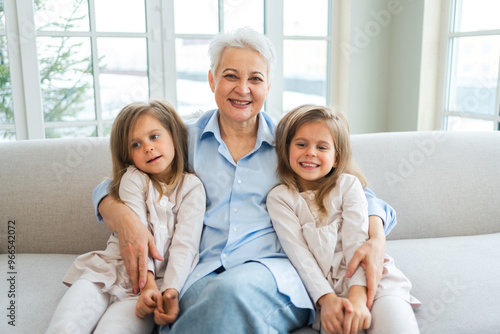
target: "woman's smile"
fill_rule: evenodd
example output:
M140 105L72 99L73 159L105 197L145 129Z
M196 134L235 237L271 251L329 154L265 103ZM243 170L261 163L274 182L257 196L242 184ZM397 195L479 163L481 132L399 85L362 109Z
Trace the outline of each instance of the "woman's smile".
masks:
M221 120L233 123L244 123L249 122L253 124L256 119L257 114L261 111L270 88L270 83L268 79L268 66L264 57L257 52L249 49L243 49L231 47L224 50L219 65L216 70L216 73L209 72L209 80L210 86L215 95L215 99L220 112Z

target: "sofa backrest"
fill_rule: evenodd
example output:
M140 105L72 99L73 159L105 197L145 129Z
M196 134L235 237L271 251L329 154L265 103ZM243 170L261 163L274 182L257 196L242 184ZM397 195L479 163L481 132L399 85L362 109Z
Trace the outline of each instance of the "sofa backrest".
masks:
M1 253L5 253L7 249L6 242L8 233L15 233L15 241L16 251L21 253L68 253L79 254L94 249L104 249L111 230L96 220L92 204L92 192L96 185L111 174L111 162L109 150L109 139L93 139L53 139L10 142L0 144L0 179ZM8 231L8 221L15 221L15 230Z
M397 210L398 224L390 234L388 239L399 239L467 235L500 232L500 206L496 202L500 193L500 179L497 175L500 168L500 133L406 132L356 135L351 137L356 160L369 180L371 190ZM16 251L26 253L69 253L78 254L97 249L104 249L110 232L107 227L97 222L91 201L92 191L96 185L111 174L111 163L108 139L49 139L0 143L0 253L7 253L8 233L15 233ZM15 232L12 228L10 221L15 221Z
M471 133L467 132L403 132L399 133L384 133L356 135L351 138L356 160L367 177L371 188L379 198L384 200L397 210L398 224L387 239L398 239L455 236L481 234L500 232L500 206L496 203L500 194L500 132Z

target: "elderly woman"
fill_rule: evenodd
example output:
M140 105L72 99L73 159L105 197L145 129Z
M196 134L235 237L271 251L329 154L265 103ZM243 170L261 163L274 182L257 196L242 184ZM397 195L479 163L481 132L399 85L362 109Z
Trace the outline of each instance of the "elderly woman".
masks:
M171 296L171 306L175 307L179 296L180 314L170 330L176 333L264 333L273 332L286 333L311 323L314 317L314 308L298 275L283 251L272 225L266 207L267 192L277 184L274 138L275 124L268 115L261 111L270 88L274 57L274 48L266 37L246 27L229 34L218 35L210 44L211 67L207 77L218 108L207 112L187 126L190 135L189 158L192 167L206 188L207 204L198 265L193 270L179 295ZM146 279L146 260L148 255L161 259L148 232L126 206L106 195L106 181L94 190L94 205L107 226L119 235L121 251L135 289L143 287ZM372 291L371 301L381 274L385 242L384 227L388 232L395 223L395 214L390 207L367 190L366 194L370 204L370 240L359 249L348 269L353 273L360 262L367 268L369 287Z

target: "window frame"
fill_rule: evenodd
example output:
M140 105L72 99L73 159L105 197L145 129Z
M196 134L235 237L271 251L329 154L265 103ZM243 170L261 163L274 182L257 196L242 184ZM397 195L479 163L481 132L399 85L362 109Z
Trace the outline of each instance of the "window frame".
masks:
M145 0L146 20L146 33L103 33L95 31L95 17L94 0L89 0L89 12L90 28L88 32L71 32L37 31L35 27L33 1L23 1L21 6L14 0L4 0L5 22L12 87L14 115L14 124L0 124L0 130L15 131L15 140L36 139L45 139L45 128L80 126L97 126L97 137L104 136L104 125L109 125L113 120L102 120L99 74L99 67L94 65L93 74L94 85L93 92L95 102L96 118L93 120L50 122L44 120L37 49L37 36L73 36L90 38L92 62L98 64L97 37L145 37L147 41L149 96L154 97L162 96L177 107L176 39L184 36L175 33L174 18L174 0ZM330 106L336 105L345 88L338 84L339 63L342 62L337 42L340 37L340 23L336 24L331 22L341 22L338 9L343 8L343 14L350 11L338 0L328 0L329 22L327 37L283 36L283 0L263 0L264 8L264 34L275 44L277 65L283 64L283 40L326 40L327 46L326 103ZM271 89L267 98L265 108L277 121L283 113L283 97L284 87L283 66L276 66ZM224 31L224 0L219 0L219 31ZM200 36L204 38L211 38L215 36L209 34Z
M496 35L500 35L500 29L492 30L484 30L460 32L456 32L454 27L456 8L458 0L442 0L441 31L441 38L439 56L439 70L437 106L437 111L435 117L435 128L448 131L446 118L451 116L471 119L492 121L493 125L492 131L500 131L500 56L499 59L499 68L498 72L494 111L492 115L453 111L449 109L450 90L452 77L452 67L456 60L453 58L453 45L456 38L465 37L476 37Z

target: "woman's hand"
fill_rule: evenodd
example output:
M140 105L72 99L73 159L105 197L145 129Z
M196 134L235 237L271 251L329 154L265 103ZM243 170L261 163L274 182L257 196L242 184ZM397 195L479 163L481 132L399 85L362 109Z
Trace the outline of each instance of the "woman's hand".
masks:
M353 312L345 314L344 320L343 333L358 333L358 332L369 328L371 324L371 315L369 310L367 306L367 296L366 287L362 286L352 286L349 290L349 296L348 298L351 303L353 308Z
M365 269L367 280L367 286L368 290L367 295L367 305L368 309L371 309L377 290L378 285L382 277L383 271L383 266L385 254L385 235L381 218L377 216L369 216L369 237L371 238L357 249L352 258L348 263L346 276L351 277L354 273L360 264Z
M156 248L154 238L147 228L133 211L123 203L108 195L103 199L99 205L99 211L106 225L110 229L118 234L119 245L122 258L133 286L133 292L136 294L145 287L147 280L148 251L151 256L162 262L163 258Z
M179 312L178 291L175 289L167 289L163 294L163 300L162 304L158 306L154 313L154 320L157 325L166 325L174 322L177 318Z
M321 327L327 334L342 333L344 329L345 317L353 312L353 307L351 303L348 299L339 297L332 293L328 293L319 298L317 302L321 309Z

